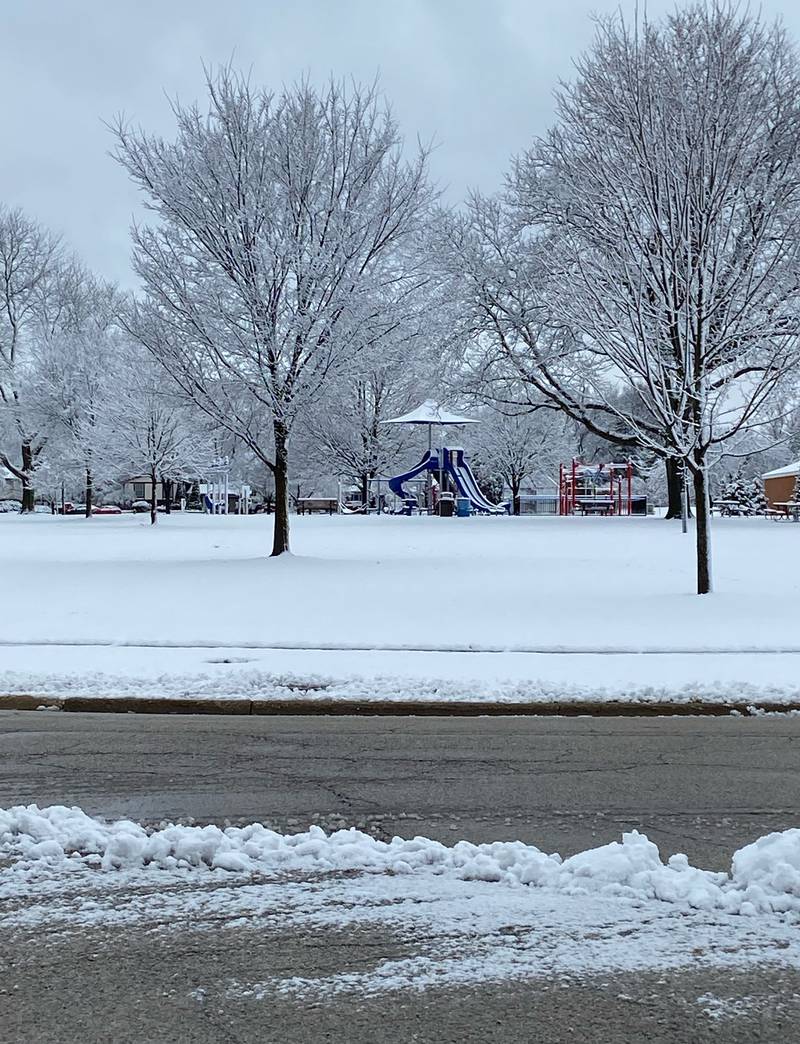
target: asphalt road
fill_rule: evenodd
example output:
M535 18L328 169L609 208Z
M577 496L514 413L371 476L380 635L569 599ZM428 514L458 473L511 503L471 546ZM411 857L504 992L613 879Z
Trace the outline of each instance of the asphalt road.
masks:
M800 825L800 717L607 719L158 716L48 712L0 712L0 807L28 802L78 804L91 814L129 817L143 822L192 818L199 822L263 822L284 829L310 824L361 826L380 836L425 834L444 841L463 837L476 842L516 838L565 855L618 838L622 829L642 829L666 851L685 851L695 865L727 870L732 850L771 830Z
M379 836L424 834L444 840L517 838L566 854L611 840L630 827L642 829L667 852L685 851L695 865L727 869L732 850L766 832L800 825L800 718L646 719L283 718L98 715L46 712L0 713L0 807L26 802L79 804L90 814L129 817L148 822L177 818L216 823L259 820L286 831L319 821L323 826L356 825ZM358 931L253 931L228 925L198 936L173 925L155 933L123 928L85 937L33 928L0 941L0 1040L12 1042L177 1040L210 1041L789 1041L800 1018L800 975L768 968L746 973L714 971L606 976L598 981L499 985L301 1003L287 999L228 999L221 983L254 967L283 975L319 974L387 955L403 956L403 942ZM750 998L740 1015L718 1019L703 1013L699 995Z

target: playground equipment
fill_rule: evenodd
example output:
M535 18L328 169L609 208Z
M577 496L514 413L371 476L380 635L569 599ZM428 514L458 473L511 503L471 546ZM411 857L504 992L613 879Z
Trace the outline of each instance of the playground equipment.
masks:
M632 493L633 471L632 462L591 465L583 464L574 457L570 465L561 464L559 475L559 515L579 514L618 515L631 515L633 511L633 497Z
M390 490L407 505L414 500L404 488L405 484L422 474L438 477L439 498L446 496L445 484L451 482L459 498L463 500L468 500L472 508L478 512L489 514L502 514L506 512L505 507L491 503L482 492L466 459L463 448L457 447L442 447L441 450L426 452L420 462L407 472L389 479Z
M389 479L388 484L391 492L404 501L409 512L415 500L404 488L404 484L411 482L418 476L424 475L426 479L426 506L429 513L434 511L433 480L437 475L439 496L447 492L446 485L451 481L461 500L468 500L475 510L482 513L502 513L506 510L502 506L492 504L483 494L465 458L463 449L456 447L444 447L433 452L433 427L460 426L479 423L477 419L451 413L432 400L427 400L414 410L402 416L388 420L383 423L423 425L428 427L428 449L420 462L407 472Z
M204 512L211 514L228 514L230 461L228 457L223 457L214 461L202 470L206 480L199 483L199 491Z
M476 419L452 413L446 410L439 404L432 400L425 400L420 406L406 414L386 421L387 424L419 425L426 426L428 430L428 454L432 456L433 448L432 433L434 427L455 426L478 423ZM428 513L434 512L433 470L418 467L417 472L426 472L426 493L425 502ZM443 487L443 474L440 468L438 488L440 492Z

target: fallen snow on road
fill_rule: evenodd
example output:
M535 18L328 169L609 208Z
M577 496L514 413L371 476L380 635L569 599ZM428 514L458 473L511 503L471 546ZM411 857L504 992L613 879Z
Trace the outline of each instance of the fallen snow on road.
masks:
M701 995L697 999L697 1004L705 1014L715 1021L738 1020L745 1016L761 1013L765 1008L769 1008L775 1013L782 1012L785 1008L774 996L768 995L721 997L710 993Z
M566 894L598 893L642 901L659 900L690 908L748 915L778 912L800 914L800 828L769 834L733 854L731 875L694 868L679 853L663 864L657 846L637 830L623 834L622 840L563 859L516 840L477 845L462 840L451 846L423 837L382 841L353 828L327 833L317 825L302 833L280 834L257 823L244 827L190 826L170 824L152 830L129 820L106 822L93 819L77 807L29 805L0 810L0 854L15 859L19 868L36 869L40 863L69 870L82 867L105 871L154 869L171 871L216 870L251 873L356 871L373 873L412 874L418 871L454 875L460 879L544 887Z
M243 828L165 824L151 829L130 821L102 822L87 816L78 808L28 806L0 810L0 931L47 929L69 931L128 926L154 927L179 921L185 930L299 925L333 931L380 925L403 942L408 955L353 972L320 979L254 978L251 982L229 981L228 995L258 997L280 992L309 996L447 985L503 979L704 964L730 966L771 961L800 967L800 829L770 834L734 853L730 874L693 868L681 854L662 861L656 845L634 830L617 841L565 859L513 840L476 845L462 840L451 846L421 837L384 842L353 829L326 833L318 827L285 836L255 823Z

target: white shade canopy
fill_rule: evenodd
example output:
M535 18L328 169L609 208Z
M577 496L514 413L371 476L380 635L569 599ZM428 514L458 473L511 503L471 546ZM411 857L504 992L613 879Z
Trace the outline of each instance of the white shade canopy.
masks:
M479 420L450 412L433 400L426 400L418 407L406 414L396 418L389 419L383 422L389 424L451 425L457 425L479 423Z

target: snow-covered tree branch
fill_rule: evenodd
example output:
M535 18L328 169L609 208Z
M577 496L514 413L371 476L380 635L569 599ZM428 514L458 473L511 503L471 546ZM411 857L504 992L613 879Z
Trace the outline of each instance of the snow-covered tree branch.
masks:
M107 455L104 443L114 432L104 421L106 412L120 391L115 379L119 371L120 329L117 320L120 296L113 286L101 282L76 263L70 266L70 279L65 291L65 307L59 320L40 340L35 355L35 388L38 412L43 415L47 428L62 432L66 444L65 463L79 468L84 478L85 517L91 517L96 476L96 464Z
M774 394L797 366L800 317L800 84L796 53L779 27L766 27L757 17L726 4L694 5L654 25L645 18L628 27L620 16L600 20L594 47L578 62L575 82L560 87L555 128L517 162L502 200L474 202L467 226L445 237L451 247L459 235L473 290L476 342L501 363L503 381L514 375L602 437L633 442L664 459L681 462L692 474L697 510L697 591L711 590L708 484L709 460L749 429L767 424L781 397Z
M346 89L333 82L321 94L305 83L274 96L225 68L208 79L209 111L174 104L178 133L174 144L130 129L121 121L115 126L118 159L146 194L160 224L133 229L135 266L148 295L129 312L128 327L159 360L184 392L216 425L240 438L274 472L276 499L273 555L289 550L287 483L290 435L299 412L318 397L332 375L344 372L365 341L379 339L385 320L377 304L388 290L396 296L411 292L421 279L412 244L424 223L431 195L426 180L426 151L403 159L397 127L375 88Z
M35 471L47 439L31 388L34 378L33 353L50 328L61 304L57 275L61 264L61 249L57 239L18 210L12 210L0 205L0 465L18 480L22 489L22 511L33 511Z
M157 483L191 476L199 479L210 462L210 445L193 424L186 408L177 403L175 390L166 384L163 370L141 346L130 343L119 348L114 384L101 416L105 462L124 479L142 475L148 477L150 489L150 518L153 525L157 520Z

